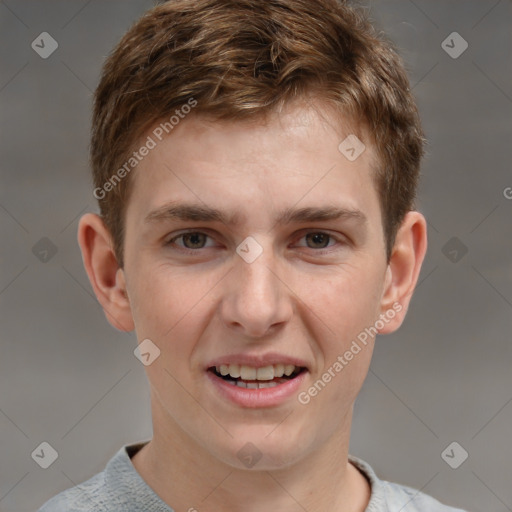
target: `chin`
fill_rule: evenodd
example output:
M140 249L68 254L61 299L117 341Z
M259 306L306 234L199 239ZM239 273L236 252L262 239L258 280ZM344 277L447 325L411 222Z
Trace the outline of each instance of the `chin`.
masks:
M235 431L227 428L234 436L227 441L227 445L220 446L216 456L231 467L255 471L263 471L284 469L296 463L305 456L307 442L299 436L291 433L288 425L270 425L246 426Z

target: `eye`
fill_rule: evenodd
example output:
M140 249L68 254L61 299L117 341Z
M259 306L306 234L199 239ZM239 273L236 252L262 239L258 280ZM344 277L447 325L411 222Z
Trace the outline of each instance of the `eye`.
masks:
M176 245L184 249L193 250L202 249L206 247L206 242L210 237L206 234L202 232L186 232L188 233L183 233L170 239L166 243L166 245ZM181 239L182 243L175 243ZM207 246L211 247L212 245Z
M313 244L309 246L312 248L324 248L328 246L329 242L332 238L331 236L325 233L321 232L315 233L308 233L306 236L306 241L311 244Z
M311 232L304 235L301 239L305 239L308 248L315 249L322 249L335 244L329 242L336 242L333 236L327 233L323 232ZM300 246L304 246L303 244L297 244Z

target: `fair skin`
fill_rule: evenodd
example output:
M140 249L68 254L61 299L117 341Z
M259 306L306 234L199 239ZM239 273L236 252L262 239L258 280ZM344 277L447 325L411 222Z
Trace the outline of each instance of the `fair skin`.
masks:
M117 265L109 234L98 215L85 214L79 224L79 241L89 279L110 323L119 330L135 331L139 342L149 338L162 352L145 370L150 382L154 436L132 460L136 470L161 498L178 512L194 509L208 512L316 511L363 512L370 498L369 483L347 459L353 406L369 368L374 342L372 338L307 405L298 401L298 394L308 390L350 347L353 340L397 303L403 307L379 329L382 334L394 332L404 319L426 250L426 221L418 211L408 212L398 232L391 260L387 263L379 201L369 169L376 159L371 145L352 163L337 148L351 130L324 110L297 103L270 117L266 123L210 122L200 116L188 116L140 162L133 174L133 189L127 209L123 269ZM292 359L303 369L294 392L271 402L236 402L221 391L226 382L207 368L220 361L234 364L243 357L256 368ZM168 215L147 215L172 203L218 209L226 214L226 220L185 220ZM277 221L284 209L323 208L331 206L353 212L333 219L296 218L284 224ZM249 264L236 252L236 247L249 235L263 248L260 256ZM236 453L250 441L262 458L249 468ZM245 398L269 389L242 389ZM230 224L231 213L239 215L237 224ZM198 234L179 238L185 229Z

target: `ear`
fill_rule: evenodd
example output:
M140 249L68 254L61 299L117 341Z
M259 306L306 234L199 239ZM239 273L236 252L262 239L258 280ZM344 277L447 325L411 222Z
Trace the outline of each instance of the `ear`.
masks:
M114 251L110 232L97 214L87 213L80 220L78 230L78 241L81 249L84 266L96 296L102 307L109 323L118 330L127 332L134 329L134 324L126 288L126 283L123 269L119 267Z
M381 335L395 332L403 322L414 290L416 285L427 248L427 230L426 221L423 215L416 211L410 211L406 215L397 233L390 260L386 272L384 289L381 304L380 313L386 315L386 321L384 327L378 331Z

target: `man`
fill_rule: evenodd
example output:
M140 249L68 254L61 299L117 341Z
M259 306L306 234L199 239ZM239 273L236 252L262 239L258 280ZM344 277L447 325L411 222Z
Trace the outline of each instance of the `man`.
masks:
M376 36L370 24L352 7L334 0L171 0L149 11L127 33L107 60L95 97L91 151L92 169L101 215L87 214L81 218L78 236L88 277L110 323L119 330L135 331L150 385L154 434L152 440L122 447L102 473L50 500L40 512L95 510L144 511L328 511L346 512L395 511L452 512L457 510L413 489L380 480L367 463L348 453L353 405L367 373L377 333L391 333L402 325L426 252L426 220L413 206L424 142L418 114L402 64L389 44Z

